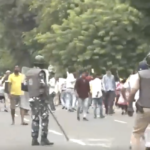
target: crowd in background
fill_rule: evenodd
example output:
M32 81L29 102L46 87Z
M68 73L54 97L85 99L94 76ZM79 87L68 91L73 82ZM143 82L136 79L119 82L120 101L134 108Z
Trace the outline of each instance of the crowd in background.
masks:
M119 79L119 81L115 81L115 76L108 70L105 75L101 76L98 74L94 74L90 75L86 72L82 71L84 72L79 76L77 76L77 73L68 73L67 77L58 79L53 87L58 87L57 94L55 95L59 95L61 96L57 96L57 103L61 102L62 106L62 109L66 109L70 112L74 112L77 108L77 119L80 120L80 114L83 113L83 120L88 120L87 115L89 112L90 105L93 109L93 114L94 118L101 117L99 118L104 118L105 115L104 116L103 108L105 108L105 113L107 115L111 115L115 113L114 106L114 104L119 108L122 110L122 115L127 114L127 106L128 104L121 92L124 86L126 89L125 96L128 97L129 95L130 84L132 84L132 75L134 78L134 73L130 75L128 79ZM136 97L138 98L138 93ZM55 78L53 78L54 82ZM60 97L60 101L59 99L58 97Z
M93 109L93 117L95 118L99 117L104 119L105 115L111 115L115 113L114 104L118 107L122 109L122 114L127 114L127 103L122 95L121 90L125 85L127 90L130 85L129 79L119 79L119 81L115 81L115 76L108 70L105 75L101 76L98 74L93 73L91 76L87 71L83 71L80 75L76 73L71 73L67 72L62 78L56 78L54 72L50 73L48 85L49 87L49 92L54 102L55 106L62 105L62 109L66 110L69 112L73 112L77 111L77 120L80 120L80 114L83 113L83 120L88 121L87 116L89 112L89 108L92 107ZM22 124L26 124L23 119L25 114L26 116L30 110L29 103L29 98L27 93L22 91L18 94L15 94L19 87L21 91L21 85L24 79L24 75L20 73L20 69L17 65L12 73L8 70L1 80L0 94L0 99L4 101L4 107L3 111L8 112L8 105L13 105L13 110L19 105L21 109ZM8 83L11 82L15 86L18 81L20 82L18 87L13 87L15 92L11 95L19 96L18 101L10 100L10 94L8 91ZM11 80L10 75L12 76L17 69L22 78L20 81L16 78ZM13 123L14 121L14 113L11 107L11 112ZM128 91L126 91L126 96L128 96ZM2 93L4 89L4 94ZM104 111L104 107L105 109L105 114Z

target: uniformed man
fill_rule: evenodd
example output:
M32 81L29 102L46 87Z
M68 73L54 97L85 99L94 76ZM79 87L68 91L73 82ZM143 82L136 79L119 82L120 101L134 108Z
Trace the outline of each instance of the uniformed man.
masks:
M134 77L134 81L132 82L130 94L129 98L128 100L130 104L132 102L137 91L139 90L140 95L139 96L139 100L137 101L138 109L138 113L136 114L136 118L134 124L133 132L131 137L132 149L133 150L145 150L145 146L144 141L142 143L141 140L142 138L146 129L150 123L150 69L146 69L146 71L144 66L144 70L140 69L139 70L140 70ZM148 67L150 67L150 54L148 54L145 60ZM132 107L132 105L129 106ZM138 67L140 68L140 66Z
M42 56L38 56L34 59L36 59L36 61L34 64L35 67L26 72L27 84L28 90L30 98L30 104L32 115L32 145L52 145L54 144L50 142L47 137L48 137L48 130L49 118L48 99L47 95L48 91L48 87L46 81L46 74L44 70L41 69L45 68L46 63L44 61L44 57ZM41 143L39 144L38 140L40 124L40 117L41 119Z

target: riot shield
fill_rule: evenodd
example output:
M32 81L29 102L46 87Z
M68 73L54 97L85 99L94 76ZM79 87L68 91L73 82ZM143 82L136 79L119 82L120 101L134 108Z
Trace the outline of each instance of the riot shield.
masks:
M26 72L30 70L30 68L28 67L24 67L26 66L22 67L21 73L24 74L28 73Z

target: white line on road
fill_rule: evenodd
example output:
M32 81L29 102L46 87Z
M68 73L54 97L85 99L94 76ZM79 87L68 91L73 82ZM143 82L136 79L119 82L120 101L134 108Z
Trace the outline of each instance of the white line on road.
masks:
M85 146L86 144L80 140L74 139L70 139L69 141L80 145Z
M110 148L111 146L106 144L102 144L98 143L99 144L85 144L88 146L99 146L107 148Z
M57 135L61 135L62 137L63 134L54 130L49 130L49 132Z
M98 141L107 142L114 140L112 139L86 139L89 141L96 141L94 142Z
M124 124L126 124L128 123L120 120L113 120L116 122Z

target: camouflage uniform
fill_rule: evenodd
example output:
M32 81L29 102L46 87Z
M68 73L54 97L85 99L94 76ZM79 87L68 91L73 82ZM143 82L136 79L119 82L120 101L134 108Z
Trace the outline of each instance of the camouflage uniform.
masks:
M41 119L41 126L42 130L41 135L41 145L53 145L54 143L49 142L48 137L47 139L48 133L49 115L48 95L47 94L48 89L47 82L47 78L48 78L47 74L42 68L46 67L46 63L44 59L44 57L39 55L35 57L34 68L29 69L26 73L26 80L27 90L29 94L30 99L29 99L32 115L32 145L39 145L38 139L40 124L40 117Z
M31 100L30 104L32 115L32 137L34 138L38 138L39 133L40 121L40 116L41 118L41 130L42 130L41 134L41 138L47 138L48 133L48 129L49 117L48 105L44 98L45 97L35 97Z

